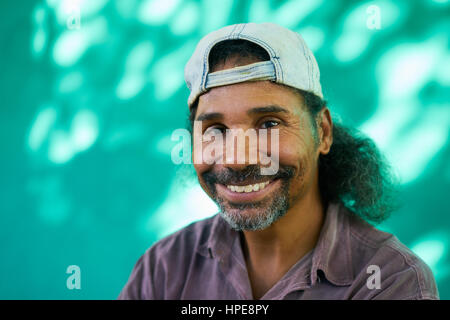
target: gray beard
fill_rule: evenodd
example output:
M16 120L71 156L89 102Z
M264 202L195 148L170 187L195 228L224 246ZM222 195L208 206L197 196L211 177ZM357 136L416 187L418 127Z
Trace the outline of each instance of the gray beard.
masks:
M288 181L283 180L280 190L273 194L270 199L254 203L238 204L229 203L219 197L215 199L220 209L219 215L229 224L231 228L237 231L253 231L265 229L271 225L286 214L289 208L289 185ZM248 215L241 213L241 210L245 210L250 209L257 210L257 213Z

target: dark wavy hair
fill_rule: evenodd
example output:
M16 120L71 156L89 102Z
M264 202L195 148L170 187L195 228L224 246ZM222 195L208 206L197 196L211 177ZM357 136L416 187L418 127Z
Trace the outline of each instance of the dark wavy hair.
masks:
M377 224L385 220L398 206L396 199L398 193L397 180L384 156L380 152L372 140L355 129L333 122L333 142L328 155L319 155L319 186L322 199L325 203L334 202L340 202L351 212L370 222ZM209 56L210 71L231 57L249 57L259 61L271 60L268 54L261 46L245 40L227 40L218 43L212 49ZM318 140L316 119L320 111L327 106L327 102L312 93L288 87L302 95L313 124L313 136ZM191 133L196 114L198 99L189 110L188 125Z

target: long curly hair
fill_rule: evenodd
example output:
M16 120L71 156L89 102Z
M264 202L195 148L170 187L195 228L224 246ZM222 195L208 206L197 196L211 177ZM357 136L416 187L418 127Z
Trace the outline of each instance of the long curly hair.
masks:
M397 209L398 181L387 161L370 138L353 128L347 127L334 121L333 126L333 143L328 154L319 156L319 185L321 196L325 203L334 202L340 202L351 212L370 222L377 224L387 219L393 211ZM209 56L209 64L211 70L231 57L250 57L258 61L271 60L268 54L261 46L245 40L227 40L218 43L212 49ZM327 102L312 93L294 88L288 87L302 95L313 124L313 136L317 138L317 130L316 119L320 111L327 106ZM190 108L188 120L188 128L192 132L197 109L198 99Z

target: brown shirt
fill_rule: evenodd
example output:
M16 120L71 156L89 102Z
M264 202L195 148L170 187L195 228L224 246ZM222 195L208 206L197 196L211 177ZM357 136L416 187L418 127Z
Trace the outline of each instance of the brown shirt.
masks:
M261 299L440 299L433 274L428 266L393 235L379 230L352 214L343 205L329 204L324 223L316 247L297 262ZM137 262L127 283L120 294L118 299L253 299L251 287L240 242L239 233L231 229L217 213L212 217L196 222L159 241L146 251Z

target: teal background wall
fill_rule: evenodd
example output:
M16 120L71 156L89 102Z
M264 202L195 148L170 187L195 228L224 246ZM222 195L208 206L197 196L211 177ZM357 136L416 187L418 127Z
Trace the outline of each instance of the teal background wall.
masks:
M215 214L216 207L201 190L186 168L180 168L171 162L171 132L186 125L188 91L184 84L183 69L198 40L208 32L231 23L271 21L300 32L315 53L321 69L324 92L334 116L359 128L373 138L391 161L402 180L402 208L380 227L393 233L427 262L434 272L442 298L450 299L450 106L449 1L415 0L385 1L269 1L114 0L0 1L0 144L0 299L116 299L140 255L157 240L191 222ZM81 270L81 290L67 290L68 265L78 265ZM371 29L373 20L379 8L381 29Z

